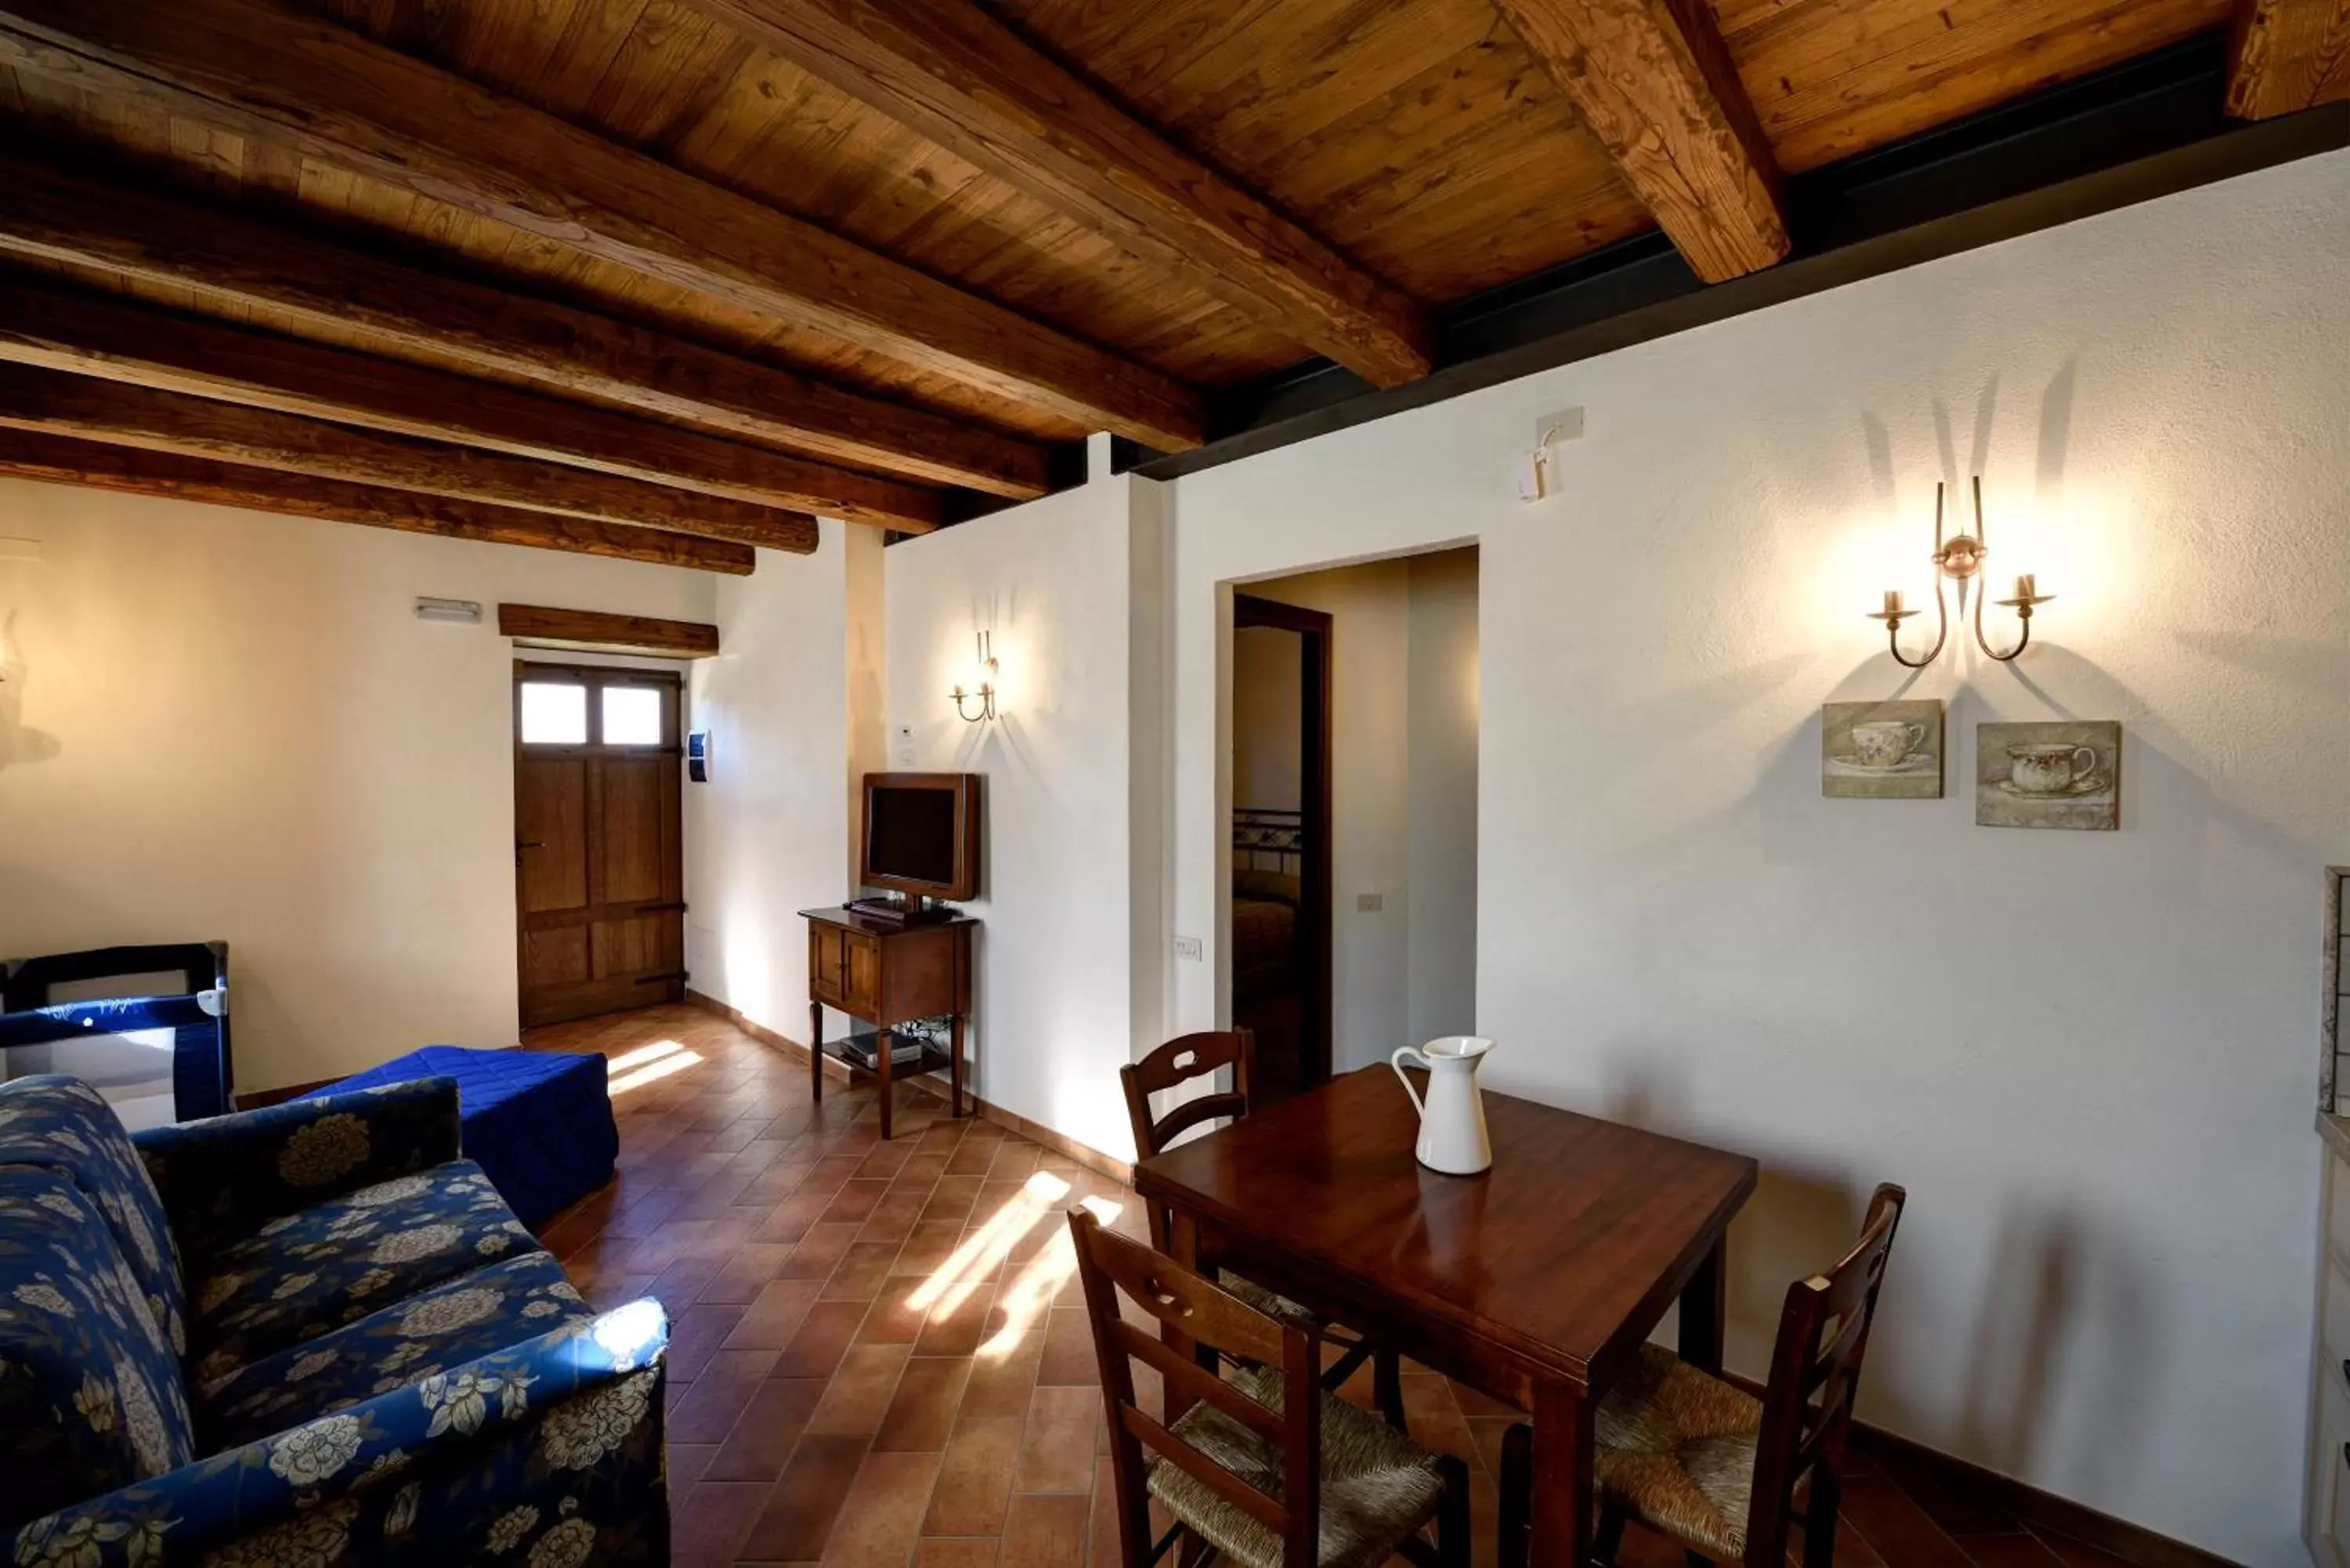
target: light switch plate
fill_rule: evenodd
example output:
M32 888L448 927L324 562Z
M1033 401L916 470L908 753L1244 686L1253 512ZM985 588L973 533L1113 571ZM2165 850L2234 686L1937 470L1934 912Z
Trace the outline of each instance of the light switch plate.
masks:
M1582 438L1585 433L1585 410L1578 406L1541 416L1536 421L1534 431L1534 443L1539 448Z
M915 764L916 755L914 729L910 725L899 725L895 731L893 742L897 764L901 767L910 768Z
M1369 892L1358 894L1357 900L1357 912L1382 912L1384 908L1384 897L1382 893Z
M1203 947L1201 938L1178 935L1173 940L1173 949L1176 958L1196 961L1203 961Z

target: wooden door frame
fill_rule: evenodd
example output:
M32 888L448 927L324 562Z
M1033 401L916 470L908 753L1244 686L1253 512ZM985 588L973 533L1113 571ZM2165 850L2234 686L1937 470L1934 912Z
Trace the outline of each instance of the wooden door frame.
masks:
M1304 955L1299 1060L1301 1089L1327 1082L1332 1074L1335 1002L1332 805L1333 616L1235 590L1232 628L1266 627L1295 632L1301 637L1300 821L1309 852L1302 858L1300 929ZM1227 976L1225 1003L1230 1008L1231 896L1228 882L1223 911ZM1221 854L1231 860L1230 810L1220 828ZM1236 669L1228 661L1226 680L1228 703ZM1231 787L1227 757L1227 797Z
M514 924L518 1023L527 1028L528 969L522 892L521 795L525 756L544 759L576 758L592 765L583 808L586 832L592 846L601 828L600 788L592 764L607 756L683 758L686 685L683 672L621 665L581 664L515 658L510 672L511 752L515 760L510 839L515 843ZM576 679L589 693L586 705L588 740L578 743L525 743L522 733L522 688L529 680L549 676ZM593 694L607 685L646 685L669 688L672 697L664 706L664 734L654 745L608 745L602 741L602 706ZM681 890L682 886L682 792L678 798L675 842ZM588 908L597 908L596 869L592 853L587 870ZM684 971L681 965L677 985L680 997L683 994ZM681 900L676 912L681 923L687 907ZM589 938L591 969L594 950L592 930Z

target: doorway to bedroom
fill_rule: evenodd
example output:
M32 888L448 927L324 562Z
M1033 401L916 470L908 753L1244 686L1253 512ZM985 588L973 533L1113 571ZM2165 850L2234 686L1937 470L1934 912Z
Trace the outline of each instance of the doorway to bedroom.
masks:
M1259 1094L1274 1100L1438 1035L1475 1032L1478 552L1471 546L1249 583L1235 591L1230 701L1232 727L1226 953L1231 1022L1255 1034Z

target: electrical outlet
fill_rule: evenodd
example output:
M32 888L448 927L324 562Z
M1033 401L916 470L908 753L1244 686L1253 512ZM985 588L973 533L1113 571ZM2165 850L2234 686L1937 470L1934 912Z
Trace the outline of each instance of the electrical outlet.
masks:
M1384 894L1374 892L1359 893L1357 899L1357 909L1358 912L1382 912L1384 908Z
M1178 959L1197 961L1203 961L1203 945L1201 938L1180 936L1173 937L1173 950Z

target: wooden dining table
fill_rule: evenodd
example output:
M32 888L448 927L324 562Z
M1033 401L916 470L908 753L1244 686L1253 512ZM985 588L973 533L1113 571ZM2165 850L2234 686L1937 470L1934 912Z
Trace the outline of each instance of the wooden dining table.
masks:
M1593 1407L1677 1301L1679 1355L1710 1372L1721 1367L1727 1229L1758 1180L1753 1158L1502 1094L1482 1096L1493 1153L1492 1168L1475 1177L1443 1176L1416 1162L1417 1113L1392 1073L1384 1065L1352 1072L1138 1164L1136 1191L1170 1212L1170 1242L1180 1262L1225 1264L1418 1362L1531 1414L1534 1430L1533 1561L1536 1568L1568 1568L1593 1537Z

